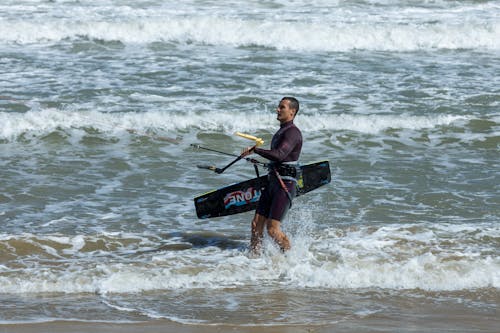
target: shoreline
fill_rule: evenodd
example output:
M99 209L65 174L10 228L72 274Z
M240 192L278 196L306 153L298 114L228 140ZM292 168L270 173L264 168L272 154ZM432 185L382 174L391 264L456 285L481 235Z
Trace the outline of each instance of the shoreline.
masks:
M78 333L92 333L96 332L103 333L160 333L223 333L236 332L241 333L282 333L331 332L334 327L328 326L298 325L283 325L267 326L259 325L251 326L225 325L218 324L214 325L190 324L184 324L163 320L133 323L82 322L78 321L59 321L35 323L7 324L0 324L0 333L61 333L65 332Z
M99 322L66 321L60 320L48 322L8 324L0 324L0 333L92 333L96 332L103 333L184 333L317 333L329 333L334 332L338 333L391 332L397 333L414 332L447 332L454 331L495 333L500 324L500 319L489 315L483 316L476 314L455 317L445 313L437 313L433 316L417 316L410 319L406 314L399 317L381 315L362 318L347 318L336 323L317 325L311 324L271 325L258 325L206 324L182 324L163 319L143 322L125 323Z

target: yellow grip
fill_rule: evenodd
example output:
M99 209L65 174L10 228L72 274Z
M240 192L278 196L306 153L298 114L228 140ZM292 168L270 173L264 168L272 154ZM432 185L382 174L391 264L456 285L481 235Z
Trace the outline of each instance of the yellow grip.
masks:
M255 141L257 147L264 144L264 140L251 135L238 132L237 132L234 134L244 138Z

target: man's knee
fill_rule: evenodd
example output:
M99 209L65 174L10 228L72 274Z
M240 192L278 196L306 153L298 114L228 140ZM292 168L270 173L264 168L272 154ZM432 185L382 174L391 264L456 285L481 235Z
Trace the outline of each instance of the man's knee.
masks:
M267 226L267 230L270 237L271 236L273 238L279 237L282 233L280 227L280 222L276 220L270 220Z

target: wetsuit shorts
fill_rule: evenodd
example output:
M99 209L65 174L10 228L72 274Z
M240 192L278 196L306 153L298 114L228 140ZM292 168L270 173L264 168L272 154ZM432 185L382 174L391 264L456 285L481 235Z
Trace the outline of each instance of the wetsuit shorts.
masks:
M281 222L285 217L288 210L291 204L289 199L285 191L281 186L278 180L274 177L270 177L269 184L263 192L259 200L256 212L264 217L273 219ZM290 193L291 198L295 197L296 193L296 182L288 180L282 180Z

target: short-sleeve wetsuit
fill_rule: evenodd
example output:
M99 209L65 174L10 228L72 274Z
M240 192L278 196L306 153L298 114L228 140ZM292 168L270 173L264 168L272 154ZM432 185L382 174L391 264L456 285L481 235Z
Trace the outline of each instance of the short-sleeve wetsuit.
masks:
M261 195L256 212L261 215L279 221L283 220L291 204L290 199L295 196L296 192L296 180L294 176L286 173L281 172L281 167L285 166L297 168L302 146L302 135L299 129L294 125L293 120L280 125L280 129L275 133L272 139L270 150L255 148L254 152L259 155L271 161L268 175L269 179L269 185ZM282 187L276 175L275 170L278 170L282 179L290 194L290 198Z

